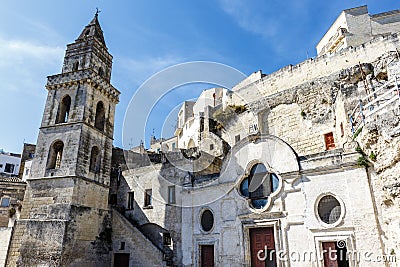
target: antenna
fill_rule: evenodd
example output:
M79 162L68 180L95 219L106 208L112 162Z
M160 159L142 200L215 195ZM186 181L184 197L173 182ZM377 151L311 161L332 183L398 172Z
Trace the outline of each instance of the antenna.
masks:
M128 146L129 144L129 149L133 148L133 138L131 138L129 143Z

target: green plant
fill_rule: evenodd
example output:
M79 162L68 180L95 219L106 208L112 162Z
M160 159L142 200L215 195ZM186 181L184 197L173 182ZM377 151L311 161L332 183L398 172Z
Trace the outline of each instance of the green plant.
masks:
M359 158L357 160L357 165L360 167L367 167L369 166L369 162L368 158L367 158L365 153L359 145L357 145L356 149L355 147L356 152L357 152L361 154Z
M371 161L376 161L377 157L375 153L372 151L371 152L369 156L369 159L373 160Z
M357 138L357 137L360 133L361 132L363 127L361 127L357 129L352 138L353 140Z
M305 111L302 110L300 114L303 118L303 120L306 116L306 115Z
M362 149L358 144L356 148L355 147L356 152L360 153L361 154L365 155Z
M362 167L367 167L369 166L369 162L367 158L364 155L360 156L357 160L357 166Z
M229 105L229 108L233 109L233 110L236 114L240 114L247 110L247 108L243 105Z
M15 207L14 209L13 207L9 209L9 217L12 218L16 213Z

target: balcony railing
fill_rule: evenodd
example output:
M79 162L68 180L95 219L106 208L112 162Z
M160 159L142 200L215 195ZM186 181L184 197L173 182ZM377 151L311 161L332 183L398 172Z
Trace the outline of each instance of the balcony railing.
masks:
M400 90L398 81L399 77L395 77L390 80L378 88L379 89L372 90L373 92L361 99L360 98L357 105L349 115L349 118L352 129L351 129L353 134L364 125L367 120L374 114L380 111L384 113L386 108L391 104L397 102L397 107L400 107Z

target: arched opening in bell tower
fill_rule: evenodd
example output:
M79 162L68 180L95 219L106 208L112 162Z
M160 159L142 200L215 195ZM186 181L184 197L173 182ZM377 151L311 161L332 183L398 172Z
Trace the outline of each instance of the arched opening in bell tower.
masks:
M102 131L104 130L105 116L105 112L104 105L100 100L97 104L96 109L95 122L95 126L98 130Z
M61 162L62 158L63 150L64 145L62 141L58 140L59 141L54 142L50 148L49 153L47 164L47 169L56 169L61 167Z
M70 112L71 101L71 97L68 95L65 95L60 103L57 116L56 123L66 123L68 120Z

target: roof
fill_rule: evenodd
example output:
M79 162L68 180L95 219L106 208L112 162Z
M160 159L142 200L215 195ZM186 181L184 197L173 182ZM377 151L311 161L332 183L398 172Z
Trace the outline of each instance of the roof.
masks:
M102 44L106 46L102 30L100 24L98 20L98 14L97 11L94 17L90 22L83 30L79 37L78 37L76 41L81 41L90 38L94 38L101 42Z
M0 183L3 182L13 183L17 183L26 184L26 182L17 177L5 177L0 175Z

